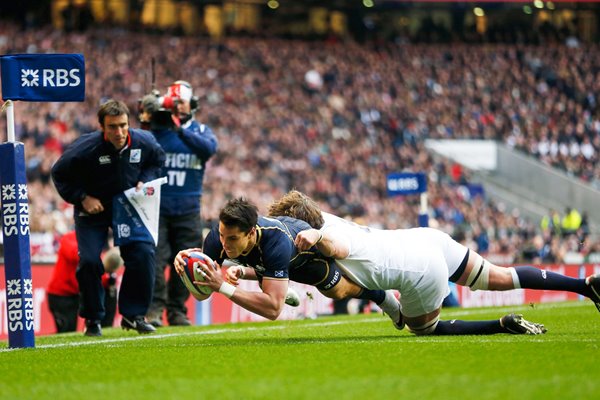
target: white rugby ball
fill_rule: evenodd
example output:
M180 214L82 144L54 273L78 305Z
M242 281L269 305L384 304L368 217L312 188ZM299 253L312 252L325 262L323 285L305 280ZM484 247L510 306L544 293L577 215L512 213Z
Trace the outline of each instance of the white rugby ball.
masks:
M191 252L188 257L184 257L185 265L184 274L180 276L184 284L191 294L198 298L198 297L205 298L212 293L212 289L207 286L203 286L194 284L194 281L204 281L204 278L201 272L202 268L200 267L208 267L216 270L213 260L205 254L200 252Z

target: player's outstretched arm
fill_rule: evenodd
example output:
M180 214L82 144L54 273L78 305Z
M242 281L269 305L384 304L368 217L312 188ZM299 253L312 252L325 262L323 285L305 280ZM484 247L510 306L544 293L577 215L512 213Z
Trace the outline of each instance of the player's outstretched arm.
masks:
M342 238L335 235L333 231L327 230L308 229L304 231L299 232L295 239L295 246L301 251L307 250L316 245L320 252L326 256L341 259L348 257L349 253L349 246Z
M265 318L272 320L277 319L283 310L288 287L288 280L264 278L262 282L262 292L254 291L247 291L233 285L226 281L221 271L202 266L202 275L205 281L199 281L193 282L197 285L208 286L214 291L224 295L240 306Z
M284 307L288 288L288 280L278 280L263 278L261 287L263 292L246 291L238 288L231 298L232 301L248 310L271 320L277 319L281 313Z

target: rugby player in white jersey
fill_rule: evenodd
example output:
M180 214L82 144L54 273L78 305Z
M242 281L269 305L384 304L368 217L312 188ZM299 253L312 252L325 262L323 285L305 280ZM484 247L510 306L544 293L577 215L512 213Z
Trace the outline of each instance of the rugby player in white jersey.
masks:
M477 290L509 290L517 288L569 291L581 294L591 299L600 312L600 275L596 274L583 279L577 279L529 266L501 267L491 263L475 252L454 240L444 232L430 228L383 230L362 226L321 211L317 204L307 196L297 191L292 191L270 206L269 216L286 215L308 222L313 228L298 233L294 242L300 251L315 245L325 255L338 259L341 268L352 281L365 288L395 289L399 291L403 318L394 325L400 329L404 323L417 335L435 334L440 335L512 333L517 334L540 334L546 331L543 325L526 321L521 315L509 314L497 320L485 321L444 321L439 319L442 302L449 292L448 281Z

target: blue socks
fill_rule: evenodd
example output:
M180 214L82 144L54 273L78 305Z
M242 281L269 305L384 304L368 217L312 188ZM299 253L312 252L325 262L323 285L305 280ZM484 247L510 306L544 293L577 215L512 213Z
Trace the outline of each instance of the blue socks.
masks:
M481 321L472 321L456 320L444 321L440 320L433 333L433 335L486 335L500 333L507 333L508 331L501 326L499 320Z
M544 270L542 270L532 266L516 266L514 268L519 280L520 288L553 290L562 291L567 291L574 292L589 297L591 296L590 289L585 283L585 279L580 279L568 277L560 274Z

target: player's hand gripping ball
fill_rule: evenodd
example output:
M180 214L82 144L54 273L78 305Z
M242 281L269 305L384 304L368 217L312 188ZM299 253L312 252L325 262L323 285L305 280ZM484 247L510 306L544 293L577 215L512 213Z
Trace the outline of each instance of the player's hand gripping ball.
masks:
M184 257L185 265L185 273L181 277L184 284L191 293L197 297L206 297L212 293L212 289L207 286L202 286L194 284L194 281L204 281L204 278L202 274L202 267L216 270L213 260L205 254L200 252L191 252L189 257Z

